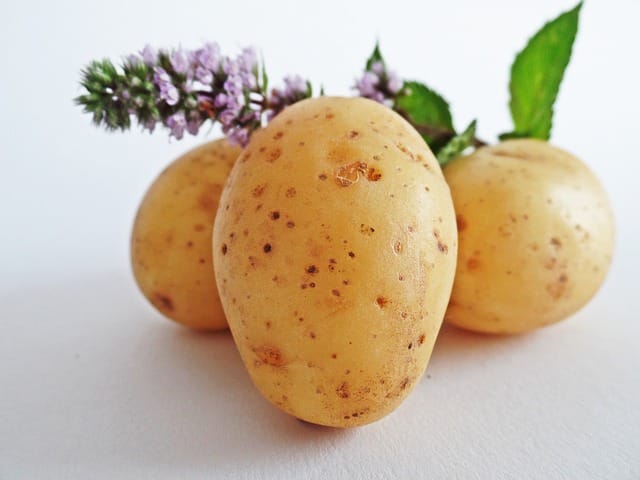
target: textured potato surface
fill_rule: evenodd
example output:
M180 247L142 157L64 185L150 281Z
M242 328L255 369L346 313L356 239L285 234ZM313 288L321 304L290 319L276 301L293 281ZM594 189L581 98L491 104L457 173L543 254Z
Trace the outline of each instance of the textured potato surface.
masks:
M230 170L241 149L222 139L206 144L190 151L176 160L160 174L147 192L140 206L133 226L131 250L131 259L135 278L143 294L162 313L169 318L186 326L198 329L216 330L225 329L227 325L217 291L212 264L211 240L213 224L221 192Z
M450 186L457 215L459 235L458 265L450 304L445 319L456 325L475 331L497 333L519 333L562 320L583 306L597 291L604 279L611 260L614 237L613 215L606 195L597 179L579 159L564 151L538 140L510 140L495 146L481 148L472 155L455 160L443 170Z
M276 117L265 129L256 133L233 169L223 194L214 230L214 257L220 294L232 333L252 380L266 398L290 414L307 421L330 426L355 426L376 420L395 409L415 385L425 369L444 314L453 280L457 245L455 217L449 191L435 157L412 127L389 109L369 100L324 97L295 104Z

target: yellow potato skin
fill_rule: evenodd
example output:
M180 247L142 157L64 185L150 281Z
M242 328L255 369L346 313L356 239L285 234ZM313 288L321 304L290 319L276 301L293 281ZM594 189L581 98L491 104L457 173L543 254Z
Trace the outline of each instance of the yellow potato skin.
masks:
M437 161L416 131L393 111L370 100L323 97L294 104L276 117L267 127L255 134L232 171L222 196L213 238L217 282L232 334L253 382L268 400L293 416L312 423L340 427L360 425L379 419L396 408L413 388L426 367L449 297L455 266L457 235L451 198Z
M144 296L165 316L188 327L204 330L219 330L228 328L217 291L213 269L211 242L213 223L222 189L233 164L242 149L221 139L207 143L184 154L167 167L153 183L145 195L134 222L131 241L131 259L134 276Z
M606 193L593 173L576 157L543 141L525 139L507 141L494 146L481 148L469 156L454 160L444 168L445 177L450 186L457 215L459 235L458 265L451 299L445 318L450 323L474 331L492 333L521 333L562 320L586 304L602 284L611 261L614 241L614 224L612 212Z

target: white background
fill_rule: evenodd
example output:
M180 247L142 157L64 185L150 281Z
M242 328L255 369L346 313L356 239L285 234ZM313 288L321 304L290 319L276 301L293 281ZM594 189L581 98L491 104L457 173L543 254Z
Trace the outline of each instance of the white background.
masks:
M637 304L640 263L638 125L640 70L638 62L640 2L591 0L584 6L578 38L556 108L553 142L583 158L602 180L611 197L617 221L617 251L607 282L591 304L565 322L523 337L482 337L447 328L441 334L425 377L398 411L373 425L346 431L307 426L275 410L252 388L229 334L197 335L163 320L139 295L128 267L128 234L137 205L150 182L171 159L216 133L170 143L164 134L109 134L94 128L71 99L78 94L79 69L94 57L119 57L145 45L197 47L203 41L216 39L229 54L248 44L261 48L274 84L286 73L301 73L332 94L346 94L378 37L389 64L403 77L425 80L450 100L458 128L477 116L481 136L490 139L509 128L507 81L512 56L544 21L571 7L573 1L540 1L316 2L167 1L141 2L114 0L107 2L4 1L0 7L0 418L0 480L73 479L288 478L640 479L640 317Z

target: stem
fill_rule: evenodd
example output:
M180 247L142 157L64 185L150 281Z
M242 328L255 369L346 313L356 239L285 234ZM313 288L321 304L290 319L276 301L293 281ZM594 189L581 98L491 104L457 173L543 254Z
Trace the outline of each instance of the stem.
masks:
M395 108L393 109L406 120L421 134L430 137L433 142L439 142L441 141L445 143L452 139L457 133L453 130L446 128L437 127L425 124L416 123L407 112L402 109ZM487 142L474 136L473 141L473 145L475 148L479 148L488 144Z

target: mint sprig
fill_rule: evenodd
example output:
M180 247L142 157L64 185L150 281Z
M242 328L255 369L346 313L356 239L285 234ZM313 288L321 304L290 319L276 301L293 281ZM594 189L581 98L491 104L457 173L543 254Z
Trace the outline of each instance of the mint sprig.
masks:
M394 109L410 121L421 134L435 154L456 134L448 102L439 94L422 83L414 81L406 81L395 101Z
M476 145L475 135L476 131L476 120L473 120L463 132L455 136L442 148L441 148L437 154L438 161L441 166L445 165L455 158L461 155L468 148Z
M582 1L577 6L544 25L529 41L525 48L517 55L511 69L511 75L509 87L511 97L509 105L515 129L511 132L500 135L500 139L526 137L548 140L551 135L553 108L565 70L571 57L572 47L577 33L580 10L582 6Z

